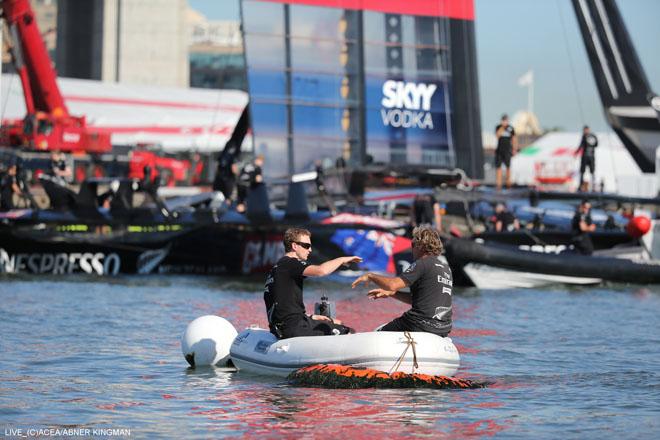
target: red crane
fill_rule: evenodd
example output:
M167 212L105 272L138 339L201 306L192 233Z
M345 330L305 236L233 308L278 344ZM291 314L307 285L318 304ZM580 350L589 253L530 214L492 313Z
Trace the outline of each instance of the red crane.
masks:
M57 77L38 27L34 13L28 0L6 0L0 2L2 9L2 18L6 20L11 40L10 49L17 74L20 78L24 94L27 115L21 120L6 121L0 129L0 142L4 145L16 146L34 150L49 151L57 150L69 152L102 153L111 151L112 147L109 134L99 132L87 126L85 117L70 115L56 81Z

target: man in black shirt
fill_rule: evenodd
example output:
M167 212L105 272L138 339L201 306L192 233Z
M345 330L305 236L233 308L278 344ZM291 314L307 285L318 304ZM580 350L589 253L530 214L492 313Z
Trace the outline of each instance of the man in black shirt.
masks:
M510 167L512 156L516 154L517 148L517 140L514 128L509 123L508 117L506 114L502 116L500 124L497 125L495 131L498 142L495 156L496 176L496 186L499 191L502 187L502 165L506 165L506 184L507 188L511 188L511 180Z
M285 254L271 270L267 277L265 285L264 298L271 332L280 338L286 338L302 336L316 336L351 333L352 329L341 324L341 322L322 315L307 315L303 301L303 281L305 277L316 277L329 275L343 265L363 260L356 256L340 257L318 265L308 265L307 260L311 252L311 233L304 229L290 228L285 231L284 240Z
M50 175L59 180L65 184L66 183L66 179L70 178L72 174L70 169L67 165L65 155L59 151L53 151L51 154L51 165Z
M262 169L264 159L264 155L257 155L253 162L249 162L243 166L238 177L237 188L237 210L242 213L245 209L244 205L248 192L263 182Z
M581 153L580 180L579 188L582 192L584 183L584 174L587 168L589 168L591 176L592 188L595 188L595 149L598 145L598 139L594 134L590 132L590 128L588 126L584 126L583 131L583 135L581 139L579 147L575 150L574 155L576 156Z
M8 211L14 209L15 207L13 200L14 194L21 196L22 192L18 183L17 174L17 166L15 163L11 163L7 169L6 173L1 176L0 181L0 211Z
M497 232L519 230L520 226L518 219L509 211L503 203L497 203L495 211L495 229Z
M588 200L583 200L579 206L572 220L573 237L572 241L576 249L583 255L592 255L594 248L589 232L593 232L597 226L593 223L590 215L591 205Z
M425 224L435 225L436 229L440 232L442 230L440 205L432 194L418 194L414 199L411 212L411 222L413 227L419 226Z
M398 277L390 277L369 273L361 276L352 283L353 288L362 283L373 282L379 287L368 292L369 297L373 299L391 297L411 305L411 309L381 328L380 331L420 331L433 333L443 337L448 335L452 327L452 289L453 283L451 269L438 258L443 249L439 234L436 230L428 226L416 227L413 233L412 248L415 261ZM398 291L406 286L410 287L410 293Z

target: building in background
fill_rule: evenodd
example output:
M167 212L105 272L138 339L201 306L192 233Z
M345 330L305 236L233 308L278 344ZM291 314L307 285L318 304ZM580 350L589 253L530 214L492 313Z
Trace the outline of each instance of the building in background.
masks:
M268 175L283 175L312 169L316 160L336 161L342 159L353 166L374 163L417 166L428 169L460 167L471 177L483 177L483 165L474 27L474 0L407 0L385 0L378 2L323 0L241 0L241 10L255 151L268 157L265 170Z
M55 62L60 76L104 81L167 86L189 86L188 50L188 31L186 18L187 0L58 0L57 21L57 48Z
M247 86L246 82L245 67L240 23L236 21L208 21L205 16L192 9L188 9L188 26L190 34L189 44L190 78L190 87L225 89L237 89L246 90Z

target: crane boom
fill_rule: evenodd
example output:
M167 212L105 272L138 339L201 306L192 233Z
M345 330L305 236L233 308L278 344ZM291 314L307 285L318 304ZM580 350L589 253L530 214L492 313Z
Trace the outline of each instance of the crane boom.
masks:
M16 70L22 84L27 114L22 120L4 121L0 133L0 143L7 145L39 150L57 150L73 152L96 153L109 152L112 148L109 134L96 131L88 127L84 116L74 116L70 115L57 84L57 76L38 27L34 13L28 0L5 0L0 2L2 9L2 17L6 21L11 41L10 49Z

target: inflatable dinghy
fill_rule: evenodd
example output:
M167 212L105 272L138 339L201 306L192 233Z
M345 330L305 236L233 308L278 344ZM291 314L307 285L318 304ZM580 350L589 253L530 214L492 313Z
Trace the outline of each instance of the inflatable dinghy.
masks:
M416 332L368 332L345 335L327 336L299 337L279 340L267 330L259 328L249 328L238 334L231 344L230 356L233 363L238 369L257 374L275 375L284 377L301 368L318 364L337 364L361 367L387 372L421 373L430 375L453 376L459 368L460 358L458 351L450 338L444 338L430 333Z

